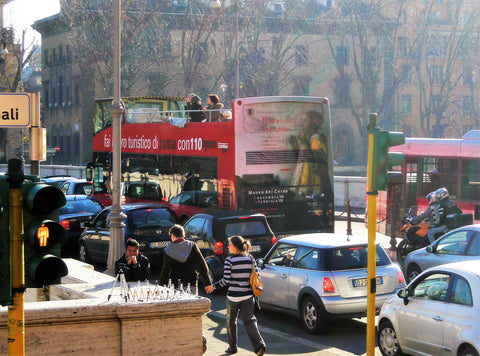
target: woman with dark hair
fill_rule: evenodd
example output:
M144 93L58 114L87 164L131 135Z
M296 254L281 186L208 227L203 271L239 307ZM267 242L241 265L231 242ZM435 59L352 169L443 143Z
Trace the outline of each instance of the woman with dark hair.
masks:
M254 305L253 292L250 283L250 276L253 266L252 267L253 258L248 254L251 247L250 241L244 239L240 236L233 236L228 238L229 243L228 248L231 255L225 259L223 279L211 285L205 287L206 292L210 294L217 288L228 286L226 305L227 307L227 331L229 346L225 353L234 355L237 351L237 318L240 317L252 345L255 351L256 355L264 355L266 347L265 343L259 331L256 318L254 314Z
M207 107L203 110L205 111L206 109L207 113L207 121L210 122L216 122L220 121L221 114L220 110L223 109L224 105L220 102L218 95L214 94L209 94L207 100Z

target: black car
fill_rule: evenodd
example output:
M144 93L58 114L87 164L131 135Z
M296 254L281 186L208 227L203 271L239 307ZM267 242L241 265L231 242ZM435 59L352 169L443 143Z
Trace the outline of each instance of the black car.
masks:
M66 204L59 209L59 223L66 229L69 238L62 245L62 257L77 255L79 238L84 229L85 224L89 222L102 210L103 206L92 197L85 195L66 195Z
M255 259L263 257L277 240L268 223L265 215L248 211L217 210L212 212L196 214L187 221L184 226L187 239L196 242L207 262L213 281L221 279L223 275L223 267L225 259L228 255L228 237L238 235L251 241L252 247L250 253Z
M163 250L170 243L171 239L168 232L175 222L175 216L171 209L161 204L153 203L134 203L123 205L123 213L126 215L124 233L125 242L131 237L138 241L140 245L140 252L149 258L152 265L160 265L163 260ZM92 223L88 225L80 237L79 250L80 259L85 262L100 264L107 264L110 236L110 222L107 218L110 213L110 207L107 207L99 213Z

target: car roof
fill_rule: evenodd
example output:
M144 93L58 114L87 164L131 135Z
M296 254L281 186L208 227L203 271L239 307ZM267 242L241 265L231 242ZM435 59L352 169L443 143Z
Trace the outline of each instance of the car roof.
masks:
M138 203L132 203L124 204L122 205L123 211L128 211L137 209L154 208L161 208L170 210L171 209L167 206L163 204L157 203L146 203L140 202ZM104 209L111 209L112 205L108 207Z
M470 260L466 261L455 262L436 266L435 266L428 269L424 272L431 271L442 271L453 272L458 273L456 272L462 271L467 272L480 277L480 260Z
M92 200L92 197L90 195L74 194L68 194L70 195L65 195L66 200Z
M194 215L194 216L191 217L197 217L204 216L202 217L211 216L218 219L224 219L236 217L248 216L253 217L251 216L265 217L265 215L260 213L244 210L231 210L219 209Z
M368 239L363 237L334 233L312 233L308 234L293 235L283 238L278 241L284 243L300 244L311 247L320 248L331 248L346 247L356 245L363 245L368 243Z

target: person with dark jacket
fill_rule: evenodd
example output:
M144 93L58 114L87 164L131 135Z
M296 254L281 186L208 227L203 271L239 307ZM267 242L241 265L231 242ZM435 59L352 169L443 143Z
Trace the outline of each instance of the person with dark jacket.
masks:
M127 282L143 281L147 279L149 275L150 271L150 263L149 259L145 256L139 253L139 243L134 239L128 239L126 243L125 252L115 263L115 274L118 275L122 270L124 275Z
M197 245L193 242L185 239L185 231L181 225L173 225L170 230L169 233L173 242L165 248L162 270L159 279L160 285L167 285L169 278L177 288L179 280L182 284L184 288L190 283L192 293L196 293L197 289L197 283L199 274L206 286L212 284L209 274L208 266Z
M204 121L205 117L201 103L201 98L197 95L193 93L187 97L186 104L186 109L191 122L200 122Z
M428 239L431 245L435 240L437 234L446 232L447 230L446 216L452 214L461 214L462 212L458 207L454 201L449 199L449 191L444 187L442 187L433 192L429 193L427 197L429 204L425 212L415 217L410 218L410 222L413 224L417 224L424 219L428 220L429 224L429 228L427 234Z

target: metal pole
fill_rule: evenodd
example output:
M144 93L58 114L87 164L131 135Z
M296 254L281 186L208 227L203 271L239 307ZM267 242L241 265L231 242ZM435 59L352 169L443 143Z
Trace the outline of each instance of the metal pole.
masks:
M236 88L235 92L236 98L240 98L239 89L240 85L239 74L239 54L238 41L239 21L239 17L238 0L235 0L236 23L235 38L235 45L236 49L235 56L235 84Z
M11 286L13 297L13 305L8 305L8 355L11 356L25 355L25 339L24 316L24 293L25 289L24 270L24 252L23 237L24 233L23 226L23 210L21 186L24 178L23 173L22 160L18 159L10 159L8 163L8 172L10 188L9 191L9 219L10 241L10 269Z
M120 191L121 171L121 116L123 111L120 104L121 90L121 73L120 69L121 57L121 0L114 0L114 59L114 86L113 101L111 110L113 131L112 144L112 164L113 168L112 173L112 188L113 194L111 211L108 217L110 221L110 239L107 266L107 272L114 275L114 265L116 260L122 255L124 248L124 225L123 221L125 217L122 211Z
M374 356L375 350L375 305L376 283L376 248L375 244L376 234L375 228L376 222L376 202L377 192L372 191L372 179L373 145L374 131L376 124L376 114L371 114L368 129L368 154L367 177L367 212L368 244L367 269L367 277L368 281L367 288L367 317L366 350L367 356Z
M40 97L39 93L31 93L30 95L32 103L32 126L30 129L30 151L32 154L33 150L39 152L41 143L40 140L40 118ZM30 159L31 159L30 174L38 176L40 175L40 157L34 157L33 158L31 154Z

